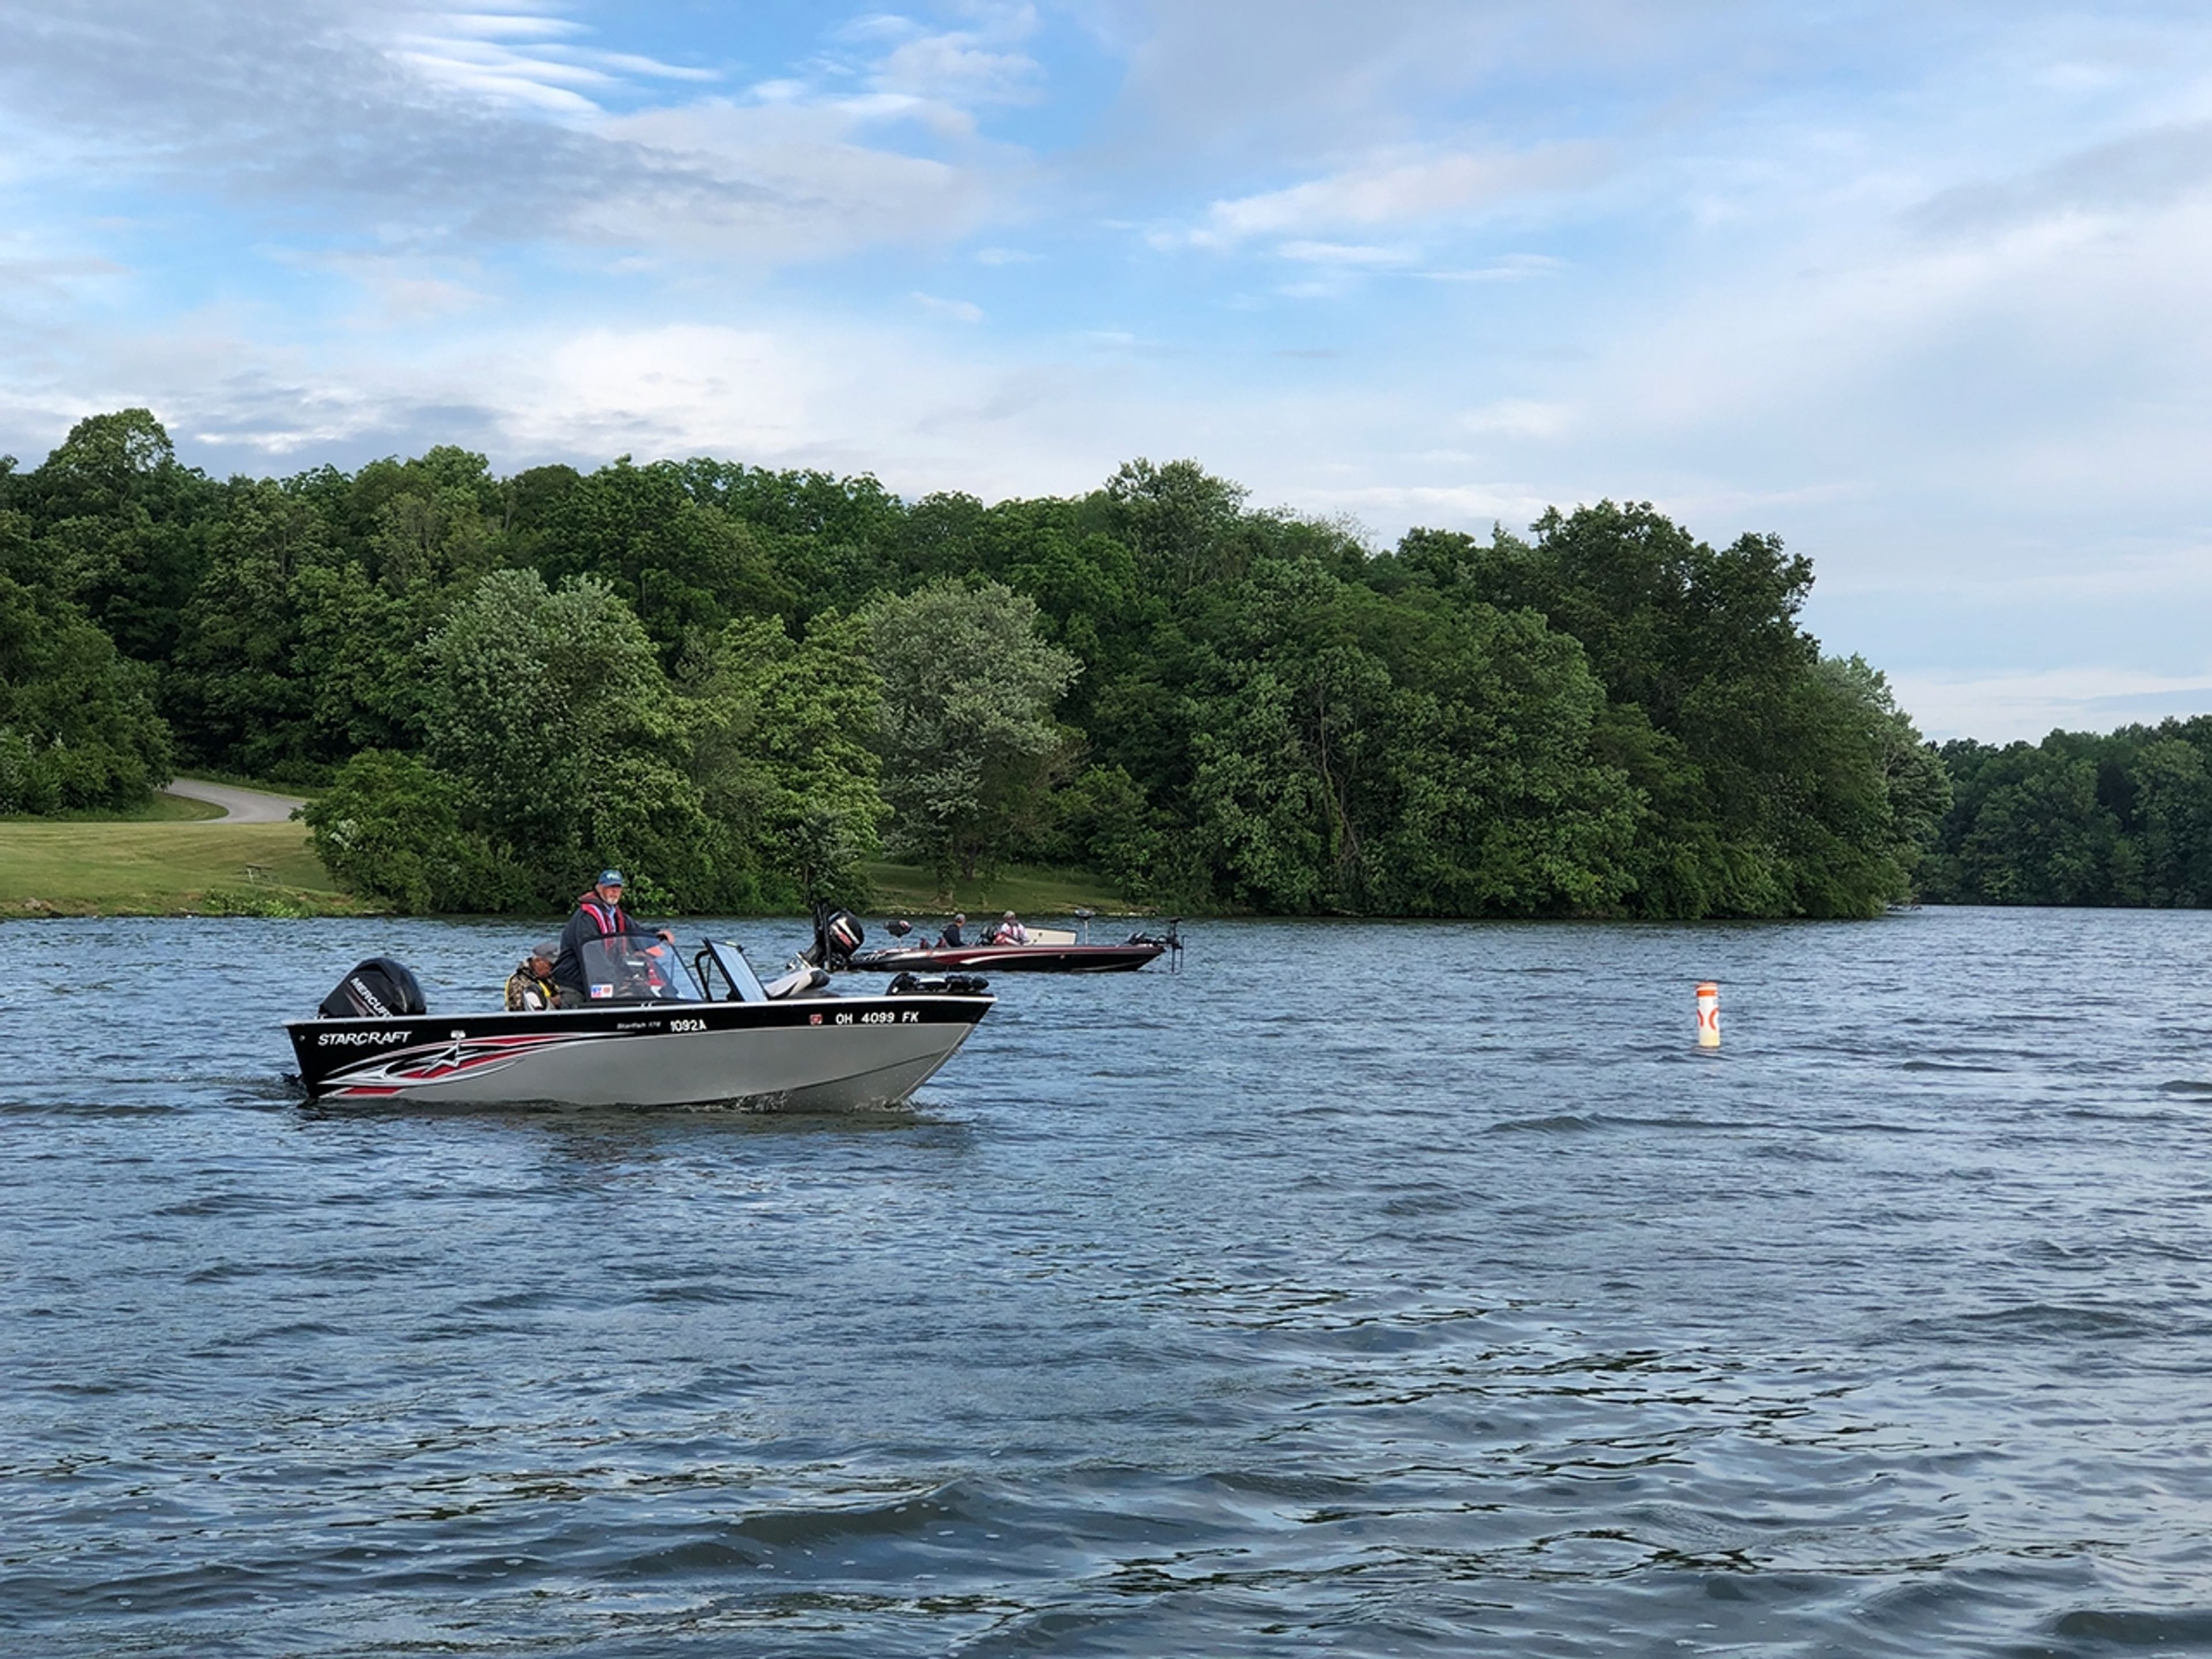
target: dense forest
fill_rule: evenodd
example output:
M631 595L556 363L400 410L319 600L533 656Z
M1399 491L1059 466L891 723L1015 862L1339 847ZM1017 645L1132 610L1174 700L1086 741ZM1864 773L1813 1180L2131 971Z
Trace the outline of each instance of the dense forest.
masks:
M1131 462L1086 495L985 503L957 493L902 501L874 481L700 459L491 473L483 457L454 448L277 479L215 478L179 464L159 422L138 409L88 418L35 470L0 462L0 811L40 812L129 803L179 767L311 787L310 826L324 861L353 889L410 910L526 910L563 904L603 862L630 870L641 906L735 911L860 890L862 862L886 851L951 875L1019 859L1092 869L1139 900L1188 909L1425 915L1863 916L1906 896L1940 824L1942 893L2004 897L1994 848L2053 793L2084 799L2083 846L2117 836L2086 895L2198 894L2205 777L2194 737L2179 733L2045 770L2008 750L1936 755L1863 660L1826 658L1798 622L1813 571L1769 535L1711 547L1647 506L1601 503L1485 538L1422 529L1377 550L1352 526L1249 507L1242 490L1190 462ZM2039 893L2076 858L2054 847Z
M2127 727L2106 736L2055 732L2037 746L2021 742L1998 748L1966 739L1946 744L1940 751L1954 781L1954 799L1920 874L1925 897L1934 902L2007 904L2185 907L2212 906L2212 716Z

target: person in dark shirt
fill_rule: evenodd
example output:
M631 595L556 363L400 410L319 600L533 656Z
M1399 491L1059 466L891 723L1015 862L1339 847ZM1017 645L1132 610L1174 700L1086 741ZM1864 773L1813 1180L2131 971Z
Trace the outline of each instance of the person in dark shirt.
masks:
M957 913L941 932L938 943L940 948L964 948L965 942L962 929L967 919L963 913Z
M635 921L621 906L625 881L619 869L604 870L592 890L578 898L575 909L562 933L551 975L560 992L561 1007L586 1007L590 1001L580 948L591 940L621 937L654 938L672 944L675 935L669 929L648 929Z

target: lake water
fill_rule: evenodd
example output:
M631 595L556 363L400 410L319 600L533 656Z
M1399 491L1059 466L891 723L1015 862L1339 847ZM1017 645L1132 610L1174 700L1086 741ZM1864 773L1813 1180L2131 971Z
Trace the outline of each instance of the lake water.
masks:
M1928 1655L2212 1651L2212 914L1922 911L1864 926L1195 925L1183 974L998 980L1002 1002L910 1112L842 1119L695 1114L317 1114L293 1101L282 1030L367 953L408 960L439 1006L488 1006L531 929L422 922L59 921L0 926L0 1650L16 1655ZM1722 981L1725 1048L1694 1048L1693 986ZM720 930L780 960L799 927L747 921Z

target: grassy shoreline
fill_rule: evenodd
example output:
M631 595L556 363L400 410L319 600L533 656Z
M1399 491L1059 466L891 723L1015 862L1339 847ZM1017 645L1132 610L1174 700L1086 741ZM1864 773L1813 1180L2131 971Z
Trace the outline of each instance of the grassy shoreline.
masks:
M125 817L0 819L0 917L250 915L302 918L380 914L385 908L341 891L313 854L307 830L297 823L260 824L209 820L198 803L179 802ZM1079 908L1109 915L1139 915L1099 878L1085 872L1014 866L990 878L957 881L945 891L925 869L878 862L866 872L876 890L865 909L871 915L935 918L961 908L980 918L1008 908L1030 917L1063 916Z
M0 917L226 915L289 916L358 915L377 908L338 891L312 851L303 825L163 820L60 821L47 819L0 821Z

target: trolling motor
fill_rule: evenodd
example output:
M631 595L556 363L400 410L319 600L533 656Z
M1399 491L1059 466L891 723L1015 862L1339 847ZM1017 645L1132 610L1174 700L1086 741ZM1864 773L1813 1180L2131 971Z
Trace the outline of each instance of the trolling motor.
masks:
M1141 932L1133 933L1127 942L1132 945L1155 945L1166 946L1170 958L1171 973L1179 973L1183 945L1179 934L1180 917L1170 919L1165 932L1160 934L1150 934Z
M886 925L886 930L893 939L902 939L912 931L912 924L906 920L898 919L889 921Z

